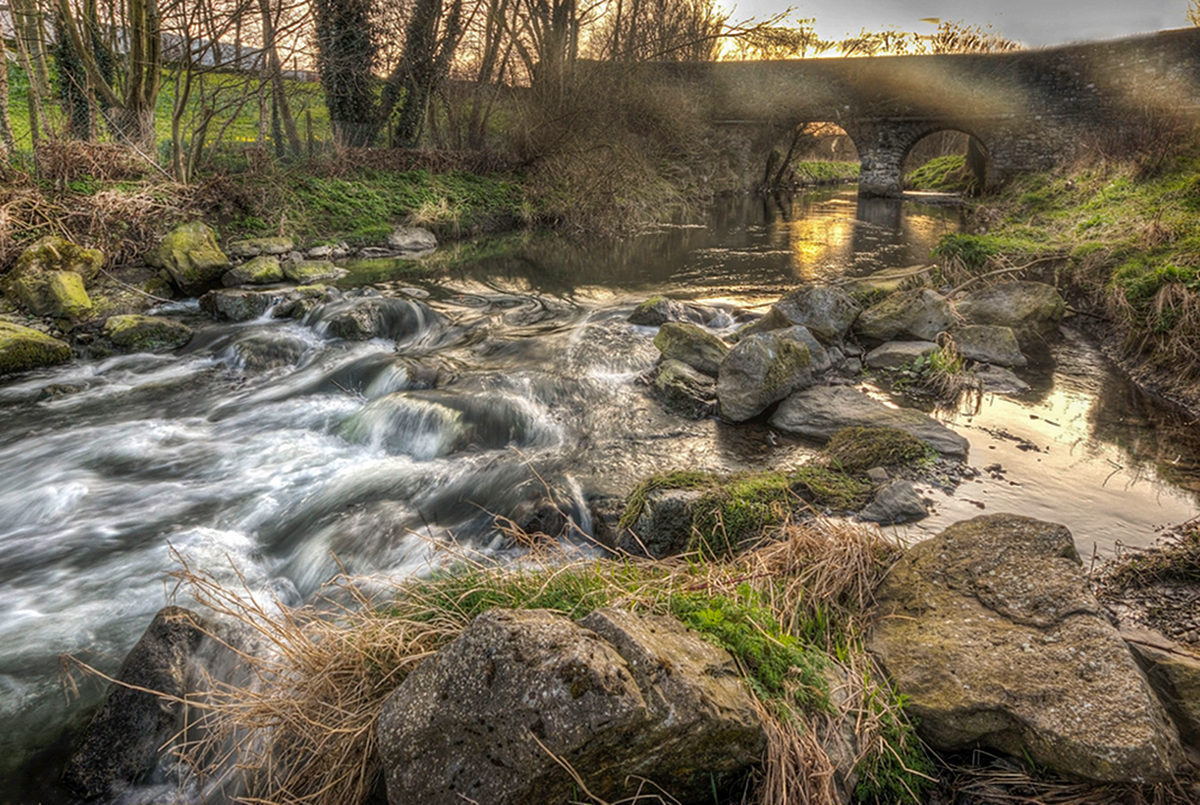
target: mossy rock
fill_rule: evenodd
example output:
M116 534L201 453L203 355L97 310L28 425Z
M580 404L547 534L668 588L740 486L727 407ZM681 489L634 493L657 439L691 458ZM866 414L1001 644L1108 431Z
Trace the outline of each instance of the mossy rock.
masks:
M265 254L253 258L245 263L230 270L222 276L222 285L227 286L236 286L246 284L270 284L284 281L284 273L279 258L270 254Z
M68 344L31 328L0 320L0 376L46 366L56 365L69 361L73 354Z
M345 269L335 266L332 262L324 260L303 260L284 264L283 272L287 279L303 285L338 279L348 273Z
M654 340L654 344L666 359L674 359L680 361L705 374L716 377L722 362L730 348L717 336L694 324L678 322L667 322L661 326Z
M104 326L104 333L117 347L132 351L151 351L175 349L184 345L190 340L193 334L191 328L181 322L167 318L130 314L109 317Z
M58 236L48 236L40 239L24 250L18 258L13 274L19 276L55 271L70 271L79 274L85 282L91 282L99 272L103 264L103 254L99 249L86 248Z
M20 302L34 315L61 318L78 319L86 316L92 311L93 303L86 291L83 277L74 271L44 271L19 274L10 284L10 290Z
M193 222L179 225L164 237L158 246L146 255L148 265L165 269L174 285L184 293L197 294L219 283L221 276L232 266L229 257L218 247L214 231L202 222Z
M229 243L227 249L229 255L239 258L250 258L262 255L271 255L275 256L287 254L295 249L295 244L293 239L289 237L266 237L234 241Z

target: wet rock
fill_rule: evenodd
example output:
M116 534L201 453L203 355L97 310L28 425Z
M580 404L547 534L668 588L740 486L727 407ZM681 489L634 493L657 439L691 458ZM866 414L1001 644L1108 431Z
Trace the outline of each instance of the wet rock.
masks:
M36 241L24 250L18 257L12 273L14 277L60 271L74 272L82 277L85 283L90 283L97 275L103 266L103 255L101 250L86 248L58 236L46 236Z
M868 647L909 702L906 709L919 719L921 735L939 751L966 750L981 746L1030 760L1061 774L1106 782L1137 782L1166 779L1182 764L1182 751L1174 728L1115 628L1109 622L1089 588L1070 532L1063 526L1002 513L961 522L910 549L875 592L881 616L868 634Z
M865 358L866 365L871 369L890 370L899 369L910 365L919 358L932 354L938 347L936 343L929 341L894 341L883 344L867 354Z
M1030 390L1030 386L1013 372L1004 368L987 365L979 365L973 371L982 391L999 394L1021 394Z
M812 384L811 356L806 345L777 331L749 335L740 340L721 362L718 375L717 394L721 416L735 422L748 420L796 390Z
M656 365L651 377L651 386L654 396L663 404L664 408L689 418L698 419L711 415L716 410L716 384L712 378L677 360L667 359Z
M222 284L227 287L250 284L264 285L281 282L285 279L283 269L278 257L270 254L255 257L247 262L232 269L222 276Z
M675 621L601 609L581 625L548 610L492 610L477 617L458 638L416 668L386 701L377 727L390 804L485 802L495 805L570 801L579 787L554 757L565 760L595 796L614 801L635 793L644 777L685 802L700 800L726 788L760 758L766 744L760 720L728 654L687 631Z
M944 297L931 289L915 289L894 294L864 311L857 319L854 326L855 332L864 338L875 341L889 341L901 338L935 342L938 335L951 327L955 320L949 301Z
M661 326L654 340L654 345L666 359L678 360L703 373L715 377L718 373L722 361L729 352L729 347L717 336L694 324L678 322L667 322Z
M308 350L309 345L299 338L286 332L250 332L238 339L231 347L236 366L246 372L259 373L283 367L295 366Z
M105 321L103 333L116 346L122 349L134 351L148 351L176 349L189 342L193 334L191 328L181 322L167 318L141 315L120 315L110 317Z
M818 339L827 345L840 342L862 310L847 293L838 287L823 285L806 285L791 292L779 300L760 321L746 328L745 333L762 332L796 326L804 326Z
M56 318L78 319L84 317L92 311L93 303L86 291L83 277L74 271L47 271L38 273L28 272L20 274L10 281L10 290L17 300L36 316L48 316Z
M395 340L405 340L424 333L440 321L439 315L421 301L391 297L369 296L348 296L318 306L310 313L310 320L320 325L329 335L349 340L367 340L375 338L389 338Z
M282 270L287 279L302 285L339 279L349 272L345 269L341 268L326 260L303 260L285 262Z
M217 289L204 294L199 300L200 309L215 319L239 322L261 318L274 305L278 304L289 297L286 291L258 291L235 289Z
M434 251L438 246L437 240L433 233L426 229L419 227L398 226L387 238L387 245L392 251L409 254L424 254Z
M968 322L981 325L992 325L1010 327L1021 342L1050 333L1065 314L1065 301L1053 286L1043 283L1028 281L1009 281L986 287L968 294L956 304L959 314Z
M265 237L234 241L228 244L227 251L231 257L240 258L252 258L264 255L280 256L288 254L294 250L295 246L294 240L289 237Z
M896 480L880 488L872 501L859 515L860 519L885 525L893 525L917 521L929 515L923 501L911 482L906 480Z
M717 315L717 311L655 295L638 305L630 315L628 321L633 324L641 326L660 326L668 322L681 321L699 324L707 324Z
M63 781L73 794L85 800L112 800L124 789L143 780L156 766L161 748L173 738L180 727L184 709L181 704L129 686L160 692L166 696L181 697L187 693L187 668L189 660L202 641L205 627L199 616L185 609L171 606L160 610L141 638L126 657L116 677L121 684L110 685L104 704L89 724L64 770Z
M60 364L69 361L72 357L71 347L64 342L31 328L0 320L0 376L42 367Z
M844 386L820 386L796 392L781 403L770 420L772 426L782 430L822 441L828 440L835 432L847 427L893 427L925 441L938 452L948 457L965 458L970 447L966 439L920 412L906 408L892 408L852 388Z
M1177 726L1184 741L1194 750L1200 750L1200 653L1168 639L1160 633L1142 629L1123 629L1121 635L1132 650L1139 664L1146 673L1151 685Z
M844 360L841 350L836 347L826 348L806 327L797 325L779 330L777 334L781 337L804 344L808 349L810 357L810 368L814 375L818 375L827 371L834 366L835 361Z
M159 245L145 256L149 265L165 270L176 288L187 294L198 294L219 283L222 275L231 268L230 258L218 247L214 231L202 222L180 224L164 237Z
M679 555L687 552L692 536L692 527L696 505L705 492L697 489L654 489L649 492L638 516L629 528L636 537L618 546L635 555L643 555L658 559Z
M960 354L966 359L1008 368L1027 366L1027 360L1021 351L1016 336L1011 328L998 325L966 325L956 329L953 334L955 344Z

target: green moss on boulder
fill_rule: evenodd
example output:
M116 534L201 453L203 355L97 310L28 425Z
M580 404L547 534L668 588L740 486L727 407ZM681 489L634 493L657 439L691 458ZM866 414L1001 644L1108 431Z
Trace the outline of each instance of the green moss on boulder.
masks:
M83 277L72 271L45 271L19 274L10 284L10 290L19 302L35 315L62 318L79 319L91 312L93 304L85 288Z
M55 271L70 271L79 274L86 283L92 281L103 266L103 254L97 249L86 248L58 236L48 236L40 239L24 250L18 258L14 271L15 275L20 276Z
M71 349L66 343L31 328L0 320L0 375L4 375L67 362L72 358Z
M284 265L283 272L287 279L300 284L309 284L338 279L349 273L345 269L335 266L332 262L325 260L301 260Z
M218 245L213 230L202 222L193 222L179 225L162 239L161 244L145 256L148 264L166 270L173 284L184 293L197 294L219 283L221 277L231 266L230 260Z
M231 256L241 258L256 257L262 255L284 255L294 250L295 246L294 240L289 237L266 237L234 241L229 243L227 249Z
M270 254L265 254L253 258L245 263L230 270L222 276L222 284L228 287L246 284L270 284L284 281L284 273L279 258Z
M678 322L667 322L661 326L654 340L654 344L665 358L678 360L707 375L716 377L729 348L719 337L694 324Z
M131 314L112 316L105 322L104 333L117 347L133 351L151 351L177 348L186 344L192 337L192 329L181 322L166 318Z
M900 429L886 426L864 427L846 427L834 433L823 450L824 457L829 464L846 472L854 473L873 468L912 464L923 460L934 451L926 442Z

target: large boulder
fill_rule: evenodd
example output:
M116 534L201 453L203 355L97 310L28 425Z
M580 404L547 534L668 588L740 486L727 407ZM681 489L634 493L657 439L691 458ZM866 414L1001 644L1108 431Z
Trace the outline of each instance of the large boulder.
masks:
M213 319L240 322L252 320L264 316L271 307L292 297L285 291L258 291L235 289L217 289L208 292L199 298L199 307Z
M1090 590L1070 532L1063 526L1001 513L960 522L910 549L876 591L879 613L866 643L908 702L906 709L919 719L921 735L938 751L968 750L980 746L1017 756L1065 775L1107 782L1140 782L1167 779L1183 764L1177 733L1116 629L1112 626Z
M659 363L652 373L650 381L654 396L669 410L689 418L698 419L712 414L715 409L716 385L712 378L677 360L667 359Z
M1010 327L985 324L983 325L968 325L960 327L953 332L954 342L960 354L967 359L1003 367L1024 367L1028 363L1020 348L1015 334Z
M326 260L301 260L286 262L282 267L283 274L288 280L303 285L339 279L349 273L347 269L341 268Z
M1183 738L1192 749L1200 751L1200 655L1195 649L1170 640L1160 633L1142 629L1123 629L1121 634L1148 677L1151 684L1177 725Z
M63 781L74 795L85 800L115 801L122 790L143 780L157 765L161 748L175 737L182 724L185 709L180 699L187 693L188 663L205 635L206 626L196 614L178 607L170 606L161 610L123 662L101 708L89 723L63 772Z
M80 275L86 283L90 283L101 270L103 263L103 255L100 250L85 248L61 237L52 235L41 238L28 247L19 255L13 271L14 276L60 271L69 271Z
M894 370L910 365L919 358L930 355L938 349L938 345L931 341L894 341L883 344L867 353L864 359L867 367L874 369L889 370Z
M770 309L764 318L747 328L746 332L760 332L796 326L804 326L818 339L827 344L834 344L841 341L862 310L849 294L839 287L823 285L805 285L785 295Z
M862 337L874 341L889 341L902 338L924 341L935 341L940 333L950 328L956 319L949 302L945 297L930 289L914 289L893 294L864 311L857 319L854 326L855 332Z
M1024 342L1052 331L1065 313L1065 301L1054 287L1044 283L1029 281L1009 281L990 286L971 292L958 302L957 311L968 323L1011 327L1019 340Z
M179 225L164 237L158 246L146 255L146 262L150 265L165 270L176 287L183 293L195 295L219 284L221 276L231 267L230 258L218 247L214 231L202 222L193 222Z
M11 280L10 291L33 315L72 319L80 319L92 311L93 304L86 290L83 277L74 271L46 271L38 273L28 272L20 274Z
M667 322L660 327L653 342L665 359L678 360L707 375L717 376L721 363L729 351L729 347L717 336L694 324L679 322Z
M5 321L0 319L0 376L36 368L64 363L71 359L72 353L70 346L64 342L31 328Z
M842 354L839 348L835 347L826 348L811 332L807 327L797 325L779 330L777 334L783 338L802 343L809 350L811 371L815 374L824 373L834 365L836 359L841 358Z
M116 346L122 349L138 351L150 351L175 349L189 343L193 333L190 327L176 320L160 317L130 314L109 317L105 322L103 333Z
M281 282L285 279L283 269L279 257L269 254L263 254L255 257L225 273L221 280L223 285L228 287L249 284L256 284L263 285Z
M770 421L771 425L781 430L825 442L838 431L848 427L888 427L895 428L923 440L939 453L954 458L965 458L969 448L968 440L918 411L906 408L893 408L852 388L843 386L819 386L793 393L777 408Z
M520 611L492 610L477 617L458 638L418 666L385 702L378 723L379 750L391 805L450 805L470 801L500 805L567 802L578 796L579 786L564 767L570 767L592 795L611 801L633 795L646 780L684 802L707 802L760 760L766 744L762 725L730 655L690 633L675 620L601 609L579 625L563 615L544 610Z
M781 335L779 331L752 334L740 340L721 362L718 373L717 394L721 415L727 419L737 422L748 420L796 390L812 385L811 357L808 347L801 341Z

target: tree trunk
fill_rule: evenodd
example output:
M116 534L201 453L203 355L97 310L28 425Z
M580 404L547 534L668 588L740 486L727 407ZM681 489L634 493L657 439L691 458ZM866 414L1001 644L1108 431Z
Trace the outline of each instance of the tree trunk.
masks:
M9 89L7 76L8 72L7 50L3 37L0 35L0 158L9 158L15 151L15 142L11 127L9 109Z
M131 108L114 106L104 110L103 114L110 129L118 139L134 147L151 160L157 160L157 140L155 126L155 108Z

